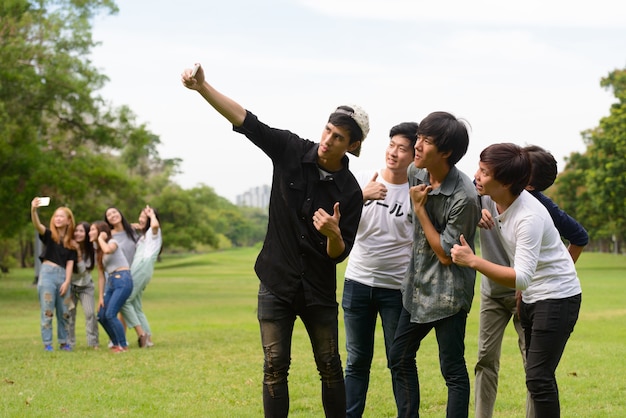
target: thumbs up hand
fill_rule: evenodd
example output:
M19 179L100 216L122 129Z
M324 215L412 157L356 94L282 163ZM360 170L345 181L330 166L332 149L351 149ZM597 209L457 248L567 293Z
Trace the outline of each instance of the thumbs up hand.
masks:
M341 216L339 208L339 202L335 202L332 215L328 214L323 208L319 208L313 215L313 224L318 231L327 237L333 235L340 235L339 225L339 221Z
M378 181L377 183L378 172L376 172L367 185L362 189L363 197L363 201L374 200L384 200L386 196L387 190L386 186Z
M471 262L475 255L472 249L467 242L462 234L460 236L460 244L455 244L451 250L452 262L460 266L469 267Z

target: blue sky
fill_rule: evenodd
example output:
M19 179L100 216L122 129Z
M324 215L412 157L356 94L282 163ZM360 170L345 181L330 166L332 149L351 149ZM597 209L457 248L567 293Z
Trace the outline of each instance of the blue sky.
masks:
M382 166L390 127L403 121L419 121L432 111L447 111L467 120L471 126L469 151L457 167L473 177L481 150L495 141L540 145L554 153L561 170L569 153L586 149L579 132L597 126L599 119L607 115L614 96L600 87L599 80L614 69L626 67L626 3L618 0L574 1L552 0L528 0L524 2L489 1L349 0L232 0L217 2L189 0L183 2L128 0L118 2L119 14L99 17L94 21L93 39L101 43L90 56L95 66L111 79L100 93L112 106L128 105L162 142L159 152L163 158L182 158L182 174L175 179L187 189L203 183L230 199L252 187L271 183L271 161L244 137L231 131L231 126L195 93L182 87L180 73L197 62L202 63L210 83L273 126L287 129L318 142L329 113L339 104L358 103L369 113L371 130L359 158L351 157L350 166L353 171Z

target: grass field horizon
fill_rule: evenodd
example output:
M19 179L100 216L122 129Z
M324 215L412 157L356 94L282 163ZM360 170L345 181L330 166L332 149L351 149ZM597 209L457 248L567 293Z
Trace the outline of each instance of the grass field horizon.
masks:
M256 294L259 282L252 268L259 248L242 248L196 255L164 255L144 296L144 307L153 329L155 348L138 349L134 331L128 330L131 351L114 355L106 350L107 336L100 327L100 351L87 349L82 310L79 304L77 316L77 346L72 353L59 352L54 321L55 352L44 352L39 329L39 307L32 269L14 269L0 276L0 417L117 417L121 416L210 417L263 417L261 386L263 360L256 314ZM626 256L584 252L576 266L584 290L580 317L557 371L563 417L626 417ZM308 338L301 322L297 320L294 334L290 375L290 417L321 417L320 385ZM500 383L495 417L523 417L525 400L524 376L514 330L510 325L505 335L501 360ZM424 341L417 357L422 398L420 417L445 417L446 387L439 371L435 336L432 332ZM365 418L394 417L396 412L379 324ZM472 384L470 414L473 418L473 370L476 359L479 297L475 296L468 320L466 339L466 361ZM342 312L340 308L340 346L343 365L346 357ZM345 262L338 266L337 294L340 302Z

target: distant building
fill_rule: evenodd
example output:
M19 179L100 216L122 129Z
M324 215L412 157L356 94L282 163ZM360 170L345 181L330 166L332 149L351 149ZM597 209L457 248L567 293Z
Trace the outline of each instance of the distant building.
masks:
M262 185L250 189L242 194L236 196L236 205L241 206L254 207L264 209L268 208L269 204L270 194L270 185Z

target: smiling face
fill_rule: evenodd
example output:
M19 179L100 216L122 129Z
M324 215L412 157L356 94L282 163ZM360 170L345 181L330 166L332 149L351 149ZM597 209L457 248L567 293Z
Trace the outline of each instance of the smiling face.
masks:
M78 224L75 229L74 232L74 240L78 243L82 243L86 240L88 232L89 231L85 231L85 229L83 225L82 224Z
M67 228L70 224L70 219L67 214L63 209L59 208L55 212L53 216L53 223L56 228L60 230Z
M142 229L143 230L146 226L147 225L148 217L146 213L146 209L142 210L139 216L138 221L141 230Z
M115 208L108 208L105 214L108 223L114 227L121 225L122 221L122 216L120 212Z
M97 237L98 239L99 232L95 224L92 224L89 230L89 241L92 242L97 242Z
M390 140L385 153L386 168L393 172L401 172L402 174L406 173L407 168L414 159L414 150L411 145L411 141L402 135L394 135Z

